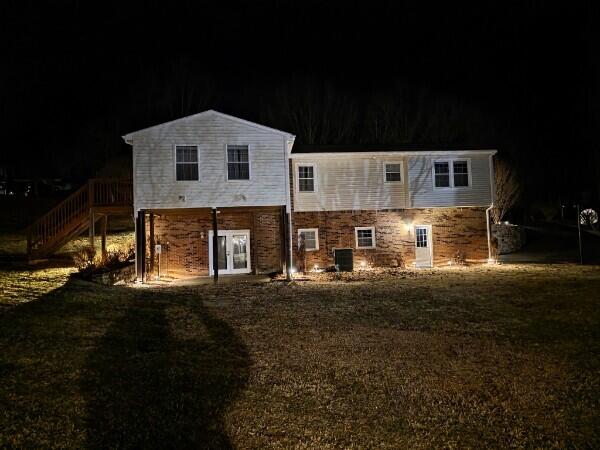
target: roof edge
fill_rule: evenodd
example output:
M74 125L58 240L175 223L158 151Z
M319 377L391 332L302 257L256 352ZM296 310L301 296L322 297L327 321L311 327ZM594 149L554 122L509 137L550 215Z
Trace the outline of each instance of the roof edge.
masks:
M212 109L194 114L151 126L125 134L122 137L126 143L131 144L134 136L153 129L170 125L180 121L190 120L204 116L215 115L222 118L243 124L266 131L282 135L289 139L295 139L295 135L287 132L266 126L217 111Z

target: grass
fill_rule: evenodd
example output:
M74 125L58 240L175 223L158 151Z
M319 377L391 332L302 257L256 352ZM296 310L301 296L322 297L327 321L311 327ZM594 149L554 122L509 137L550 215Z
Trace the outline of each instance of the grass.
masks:
M185 287L107 288L73 280L35 300L5 309L0 318L0 447L103 447L324 448L550 447L595 448L600 447L600 271L599 267L537 266L452 268L373 275L367 272L337 281L316 280L304 282Z

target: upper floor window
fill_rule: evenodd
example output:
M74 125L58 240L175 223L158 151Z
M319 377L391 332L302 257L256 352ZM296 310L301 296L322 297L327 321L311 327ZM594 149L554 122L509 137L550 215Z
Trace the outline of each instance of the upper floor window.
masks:
M298 165L298 188L299 192L315 192L315 169L314 165Z
M385 169L385 182L402 182L402 164L399 162L394 162L392 163L384 163Z
M249 180L250 178L249 150L247 145L227 145L227 180Z
M305 251L314 251L319 249L318 230L317 228L313 228L309 229L298 229L298 244L299 246L303 240Z
M460 160L455 160L435 161L433 169L434 173L434 188L449 188L470 187L470 164L469 160Z
M465 160L454 160L453 163L453 181L455 187L469 187L469 163Z
M176 181L197 181L199 178L198 151L198 147L194 145L175 145L176 161Z
M364 248L375 248L375 227L355 227L355 231L356 247L357 249Z

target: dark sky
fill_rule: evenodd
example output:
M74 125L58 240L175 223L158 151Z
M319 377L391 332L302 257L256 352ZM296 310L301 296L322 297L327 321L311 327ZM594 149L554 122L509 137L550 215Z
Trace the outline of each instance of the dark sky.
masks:
M0 162L32 175L60 174L80 178L93 174L109 158L129 152L119 137L126 132L210 108L283 128L304 138L281 109L307 101L306 86L320 86L310 92L327 92L356 106L352 129L367 130L374 97L400 104L411 118L423 115L431 130L407 138L440 143L444 139L496 147L512 159L521 173L527 171L525 183L532 198L598 189L599 161L594 134L598 117L598 47L593 45L597 8L590 2L509 1L487 2L311 2L221 2L173 1L124 2L49 1L2 1L0 13L4 65L1 70L2 147ZM445 113L439 111L438 104L459 105L465 111L454 118L450 127L469 129L452 136L435 129L448 126ZM338 102L324 115L344 119L345 102ZM353 140L374 141L373 135L362 131ZM321 140L336 139L325 134Z

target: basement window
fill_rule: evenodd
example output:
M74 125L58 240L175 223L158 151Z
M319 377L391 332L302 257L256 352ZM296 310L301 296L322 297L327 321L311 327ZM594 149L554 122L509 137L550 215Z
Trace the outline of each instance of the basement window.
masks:
M308 229L298 229L298 246L302 238L304 239L304 245L306 251L314 251L319 250L318 228L312 228Z
M227 145L227 180L250 180L249 150L247 145Z
M185 145L175 145L176 171L176 181L197 181L199 178L198 147L194 145L193 146Z
M358 249L362 249L375 248L375 227L355 227L355 231L356 247Z

